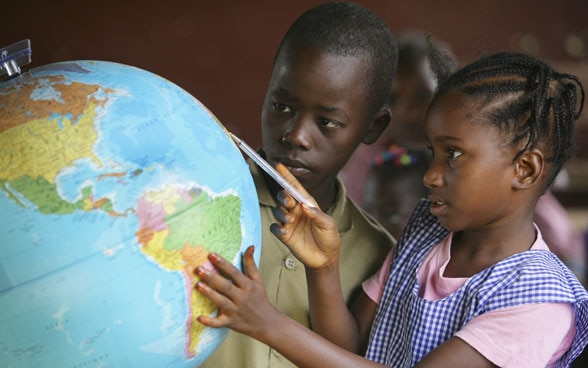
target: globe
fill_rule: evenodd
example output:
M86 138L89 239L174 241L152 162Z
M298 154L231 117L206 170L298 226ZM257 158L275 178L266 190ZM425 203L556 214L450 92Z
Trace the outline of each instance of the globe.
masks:
M195 317L218 313L214 305L195 290L194 268L200 265L214 269L207 260L208 252L217 252L240 268L243 249L255 244L254 258L259 259L261 232L257 195L247 164L221 124L196 98L166 79L136 67L104 61L67 61L37 67L0 83L0 367L198 367L224 339L229 330L206 328Z

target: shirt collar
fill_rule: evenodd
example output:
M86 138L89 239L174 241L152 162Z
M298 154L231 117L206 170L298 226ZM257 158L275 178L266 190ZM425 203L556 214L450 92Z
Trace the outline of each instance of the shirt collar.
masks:
M350 201L347 197L345 188L341 180L337 177L336 186L337 194L333 206L326 212L334 219L340 233L342 234L350 230L353 226L351 217L350 208L348 201ZM257 189L257 194L260 206L275 207L277 203L272 196L264 180L262 169L250 159L247 157L247 162L249 166L253 179L255 185Z

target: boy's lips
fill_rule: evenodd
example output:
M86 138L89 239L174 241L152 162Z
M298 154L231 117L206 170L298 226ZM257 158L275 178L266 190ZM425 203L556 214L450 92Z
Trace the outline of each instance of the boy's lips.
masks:
M311 171L305 164L299 161L290 159L286 157L278 157L275 162L279 162L286 166L291 173L295 176L298 177L298 176L306 174Z

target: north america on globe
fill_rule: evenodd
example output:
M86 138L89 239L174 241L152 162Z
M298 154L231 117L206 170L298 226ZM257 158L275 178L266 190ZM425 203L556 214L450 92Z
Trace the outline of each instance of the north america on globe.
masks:
M225 338L227 330L206 328L196 320L196 316L216 314L216 307L194 290L196 266L212 267L206 259L213 250L240 267L241 252L247 246L260 244L259 213L254 187L246 164L220 124L201 103L173 83L147 71L120 64L97 61L72 61L38 67L14 79L0 83L0 231L7 235L0 247L0 359L2 367L78 367L135 365L193 367L200 365Z

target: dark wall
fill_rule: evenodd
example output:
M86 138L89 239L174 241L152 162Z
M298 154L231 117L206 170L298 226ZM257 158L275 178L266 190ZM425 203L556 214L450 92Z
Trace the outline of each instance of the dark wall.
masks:
M200 100L227 126L255 146L260 144L259 115L275 49L288 26L306 9L321 2L308 0L270 1L259 0L239 1L218 0L214 1L186 0L150 1L106 0L93 2L64 0L44 1L15 1L3 0L0 9L0 47L5 46L25 38L31 39L33 54L32 67L58 61L82 59L108 60L136 66L158 74L181 86ZM588 41L588 1L584 0L518 0L455 0L403 1L367 0L358 2L370 7L388 21L394 30L423 29L450 43L460 59L466 61L487 52L508 49L534 50L549 60L572 63L573 68L586 69ZM582 42L575 49L579 56L572 56L565 48L566 38Z

